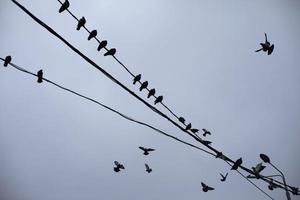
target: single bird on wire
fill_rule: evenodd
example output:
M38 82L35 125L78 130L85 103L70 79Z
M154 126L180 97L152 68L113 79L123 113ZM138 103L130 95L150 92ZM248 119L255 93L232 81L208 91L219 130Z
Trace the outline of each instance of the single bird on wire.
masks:
M88 40L90 40L95 37L97 36L97 30L92 30L89 35L88 38Z
M144 151L143 154L145 155L149 155L149 152L154 151L156 150L151 148L146 148L141 146L138 148Z
M112 48L108 50L104 55L104 56L108 56L111 55L109 56L114 56L116 52L116 49L114 48Z
M154 104L161 103L163 99L163 96L158 96L154 102Z
M78 32L82 26L83 27L86 23L86 20L83 16L78 22L77 27Z
M185 124L185 118L181 117L178 118L179 122L180 122L184 124Z
M237 170L240 165L241 167L242 162L242 158L240 158L236 160L233 165L231 169L232 170Z
M118 162L119 161L114 161L115 166L114 169L115 172L119 172L121 168L122 169L125 169L124 165Z
M10 56L6 56L4 62L4 67L7 67L10 62L12 61L12 57Z
M190 130L192 131L190 132L194 133L198 133L199 131L199 129L194 128Z
M211 132L206 129L203 128L202 131L204 132L203 135L205 138L206 136L207 135L211 135Z
M222 178L221 179L220 178L221 182L225 182L227 178L228 174L227 172L225 176L221 173L220 174Z
M59 10L59 13L61 13L67 9L69 8L70 4L68 0L65 0L65 1L61 6Z
M201 183L203 192L208 192L210 190L214 190L214 188L209 186L202 182Z
M138 83L141 79L141 74L139 74L135 76L133 80L133 84L135 85L137 81Z
M142 83L139 90L142 91L142 90L147 88L148 84L148 81L146 81Z
M151 98L150 97L155 95L156 92L154 88L152 89L150 89L148 94L147 98Z
M38 83L42 83L43 81L43 70L39 70L37 73L38 80L37 81Z
M145 164L146 172L151 173L152 171L152 170L146 162Z
M260 44L262 48L255 51L256 52L258 52L262 50L262 51L267 52L268 56L269 55L273 52L274 48L274 44L271 45L267 38L267 34L265 32L265 43L260 43Z
M99 51L107 46L107 42L108 41L104 40L102 41L101 41L97 49Z
M190 123L186 126L185 130L190 130L192 128L192 124Z

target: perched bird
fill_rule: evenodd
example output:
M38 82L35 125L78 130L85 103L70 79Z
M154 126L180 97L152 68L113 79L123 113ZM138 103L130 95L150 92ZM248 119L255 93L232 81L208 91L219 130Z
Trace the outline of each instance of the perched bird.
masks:
M154 104L161 103L163 99L163 96L158 96L155 101Z
M88 40L90 40L95 37L97 36L97 30L92 30L89 35L88 38Z
M104 40L102 41L101 41L97 49L99 52L103 47L104 49L107 45L107 41L105 40Z
M61 6L59 10L59 13L61 13L67 9L69 8L70 4L68 0L65 0L65 1Z
M300 188L292 187L291 186L293 196L294 195L298 195L299 189Z
M223 153L221 152L217 152L216 157L217 158L222 158L223 157Z
M135 84L135 83L140 81L141 79L141 74L139 74L135 76L133 80L133 84Z
M192 126L192 124L190 123L186 126L185 130L190 130Z
M265 43L261 43L259 44L263 47L262 48L255 51L256 52L258 52L262 50L262 51L267 52L268 56L269 55L273 52L274 48L274 44L271 45L267 38L267 34L265 32Z
M262 163L260 163L255 166L257 167L252 167L252 169L254 173L256 178L259 178L259 173L263 170L265 170L263 169L267 166L263 166Z
M228 174L227 172L225 176L224 175L220 173L220 174L222 178L223 179L219 179L223 182L226 181Z
M178 119L181 123L185 124L185 119L183 117L179 117Z
M155 91L156 92L154 88L150 90L148 94L147 98L151 98L150 97L155 95Z
M114 169L115 172L119 172L121 168L122 169L125 169L124 165L118 162L119 161L114 161L115 166Z
M114 56L116 52L116 49L115 48L111 48L111 49L107 51L104 55L105 56L110 56L108 55Z
M140 145L139 149L143 150L145 152L142 154L146 155L150 155L149 154L150 151L154 151L156 149L142 147Z
M84 24L85 26L86 20L83 16L78 22L77 27L78 32L82 26L83 28Z
M237 170L238 168L242 163L242 158L237 159L234 163L234 164L231 169L232 170Z
M37 82L40 83L44 82L43 81L43 71L41 70L40 69L37 73L38 78Z
M146 172L151 173L152 171L152 169L148 166L149 165L145 163L146 171Z
M142 83L139 90L141 91L146 88L147 88L148 84L148 81L146 81Z
M202 143L205 145L209 145L213 142L206 140L202 140Z
M214 190L214 188L210 187L202 182L201 183L203 192L208 192L210 190Z
M11 62L12 58L11 56L6 56L5 59L4 63L4 67L7 67L10 62Z
M197 133L199 132L199 129L194 128L190 130L192 131L190 132Z
M205 138L207 134L210 135L211 135L211 132L203 128L202 131L204 132L203 135Z
M277 188L277 185L273 183L273 179L270 180L272 181L270 181L268 186L269 190L273 190Z

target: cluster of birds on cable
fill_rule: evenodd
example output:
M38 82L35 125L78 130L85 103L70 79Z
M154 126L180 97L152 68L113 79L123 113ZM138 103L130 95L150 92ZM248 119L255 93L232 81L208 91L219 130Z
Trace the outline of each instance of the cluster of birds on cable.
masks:
M123 164L122 164L118 161L114 161L114 165L115 165L113 168L115 172L120 172L122 168L124 170L125 168ZM141 149L143 151L143 155L147 155L145 156L149 155L150 151L151 152L156 150L152 148L148 148L140 146L139 149ZM151 173L153 171L147 163L145 163L145 170L147 173Z

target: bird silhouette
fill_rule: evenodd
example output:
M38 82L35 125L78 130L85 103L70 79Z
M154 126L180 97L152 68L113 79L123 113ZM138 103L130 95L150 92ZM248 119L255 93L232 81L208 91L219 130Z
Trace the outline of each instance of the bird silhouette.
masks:
M138 83L141 79L141 74L139 74L135 76L133 80L133 84L136 84L137 81Z
M209 145L213 142L206 140L202 140L202 143L205 145Z
M145 155L149 155L149 152L154 151L156 150L151 148L146 148L141 146L138 148L144 151L143 154Z
M61 6L59 10L59 13L61 13L67 9L69 8L70 4L68 0L65 0L65 1Z
M242 163L242 158L237 159L234 163L234 164L231 169L232 170L237 170L238 168Z
M122 169L125 169L124 165L118 162L119 161L114 161L115 166L114 169L115 172L119 172L121 168Z
M147 98L151 98L149 97L154 96L156 92L154 88L150 90L148 94Z
M197 133L199 132L199 129L194 128L190 130L192 131L190 132Z
M277 188L277 187L276 183L275 185L272 178L271 181L270 181L268 186L269 190L273 190Z
M37 73L38 78L37 82L40 83L44 82L43 81L43 71L41 70L40 69Z
M190 130L192 126L192 124L190 123L186 126L185 130Z
M83 16L78 22L77 27L78 32L82 26L83 28L84 24L85 26L86 20Z
M102 41L101 41L97 49L99 52L103 47L104 49L107 45L107 41L105 40L104 40Z
M158 96L155 101L154 104L161 103L163 99L163 96Z
M110 56L108 55L114 56L116 52L116 49L115 48L111 48L111 49L107 51L104 55L105 56Z
M6 56L4 62L4 67L7 67L10 62L11 62L12 58L11 56Z
M149 165L145 163L146 172L151 173L152 171L152 169L148 166Z
M185 124L185 118L181 117L178 118L178 119L181 123Z
M215 189L211 187L202 182L201 183L203 192L208 192L209 190L213 190Z
M211 132L203 128L202 131L204 132L203 135L205 138L206 136L207 135L211 135Z
M292 191L293 196L294 195L298 195L299 189L300 188L295 187L291 187Z
M216 157L217 158L222 158L223 157L223 153L221 152L217 152Z
M265 170L263 169L267 166L263 166L262 163L260 163L255 166L257 167L252 167L252 169L254 173L256 178L259 178L260 177L259 174L262 170Z
M139 90L141 91L146 88L147 88L148 84L148 81L146 81L142 83Z
M88 38L88 40L90 40L95 37L97 36L97 30L92 30L89 35Z
M227 172L225 176L224 175L220 173L220 174L222 178L220 179L222 182L226 181L228 174Z
M260 43L260 44L262 48L255 51L256 52L258 52L262 50L262 51L267 52L268 55L272 54L272 53L274 49L274 44L271 45L267 38L267 34L265 32L265 43Z

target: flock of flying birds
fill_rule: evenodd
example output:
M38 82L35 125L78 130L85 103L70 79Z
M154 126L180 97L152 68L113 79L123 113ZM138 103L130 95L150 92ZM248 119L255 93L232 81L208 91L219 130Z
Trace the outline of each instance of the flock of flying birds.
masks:
M137 74L133 80L133 84L140 83L141 85L139 89L141 91L144 89L148 90L147 99L154 95L155 99L154 104L161 103L163 99L163 96L156 97L155 94L156 92L154 88L149 90L148 88L148 81L141 82L141 74ZM267 52L267 55L271 55L274 49L274 44L271 44L268 40L266 32L265 35L265 42L260 44L261 48L255 51L256 52L262 51ZM108 41L104 40L99 43L97 50L99 51L104 48L108 51L103 56L114 56L116 52L116 48L106 49ZM255 166L257 167L252 167L253 171L257 178L259 177L259 173L266 167L260 163ZM114 161L114 165L113 169L115 172L119 172L125 169L124 165L117 161ZM68 0L65 0L62 4L58 12L61 13L69 8L70 4ZM77 28L78 32L83 26L84 28L87 20L83 17L78 20ZM234 163L231 170L237 170L239 166L241 166L242 162L242 158L238 158ZM37 80L38 84L43 82L43 70L38 70L37 75L38 79ZM203 192L207 192L215 189L209 186L202 182L201 183ZM144 152L143 155L149 155L149 152L153 151L156 149L142 147L138 147ZM93 30L89 32L88 41L97 36L97 30ZM196 134L199 130L192 127L191 123L186 125L186 130L190 130L192 132ZM12 56L6 56L4 63L4 67L7 67L12 60ZM229 173L227 173L224 175L220 173L221 177L220 181L225 182ZM152 170L146 162L145 165L145 171L151 174ZM202 129L204 138L207 135L211 135L211 132L205 129ZM277 186L271 182L269 186L268 186L271 191ZM185 125L185 120L183 117L179 117L178 120ZM204 143L208 145L212 143L210 141L203 140L203 144ZM215 156L218 157L222 157L221 152L220 155Z

